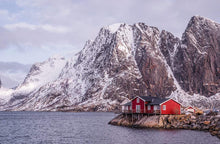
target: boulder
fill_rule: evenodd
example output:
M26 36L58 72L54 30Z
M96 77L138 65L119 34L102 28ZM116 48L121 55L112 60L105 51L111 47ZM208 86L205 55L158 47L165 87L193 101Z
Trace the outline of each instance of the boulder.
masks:
M210 125L210 121L204 121L203 124L208 125Z

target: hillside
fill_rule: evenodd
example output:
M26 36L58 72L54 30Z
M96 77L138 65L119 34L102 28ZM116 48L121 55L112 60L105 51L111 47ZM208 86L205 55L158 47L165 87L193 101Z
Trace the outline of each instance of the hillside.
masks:
M150 95L158 97L170 97L178 101L184 105L192 105L203 108L220 108L220 72L220 24L200 16L194 16L190 20L181 40L171 33L164 30L160 31L158 28L141 23L137 23L133 25L123 24L115 24L102 28L94 41L87 41L83 49L72 58L67 61L59 60L55 62L51 60L44 62L45 66L35 64L31 69L25 80L14 92L11 99L0 108L4 110L53 111L111 111L120 109L120 104L125 102L137 95Z

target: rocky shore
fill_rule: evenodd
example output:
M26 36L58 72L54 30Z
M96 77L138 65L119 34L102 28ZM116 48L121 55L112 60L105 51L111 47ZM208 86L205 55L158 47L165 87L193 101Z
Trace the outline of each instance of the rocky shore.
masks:
M131 114L120 114L109 122L109 124L121 126L135 127L146 128L156 128L175 129L184 129L197 130L208 131L212 134L210 135L217 136L220 140L220 116L214 116L194 115L156 115L152 116L142 115L133 115L133 118Z

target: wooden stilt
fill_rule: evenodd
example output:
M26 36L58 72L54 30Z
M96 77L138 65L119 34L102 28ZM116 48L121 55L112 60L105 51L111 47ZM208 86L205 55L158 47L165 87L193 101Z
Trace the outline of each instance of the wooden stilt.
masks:
M133 112L132 114L132 124L133 122Z

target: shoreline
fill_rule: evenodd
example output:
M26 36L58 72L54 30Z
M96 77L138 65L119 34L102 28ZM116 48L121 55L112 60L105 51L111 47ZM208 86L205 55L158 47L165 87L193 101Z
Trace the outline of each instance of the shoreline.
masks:
M108 124L119 126L129 127L136 128L143 128L164 129L170 130L174 129L178 129L193 130L209 132L212 136L217 136L220 140L220 117L216 116L209 116L197 115L199 116L191 115L152 115L152 116L133 114L119 114L119 115L112 119Z

